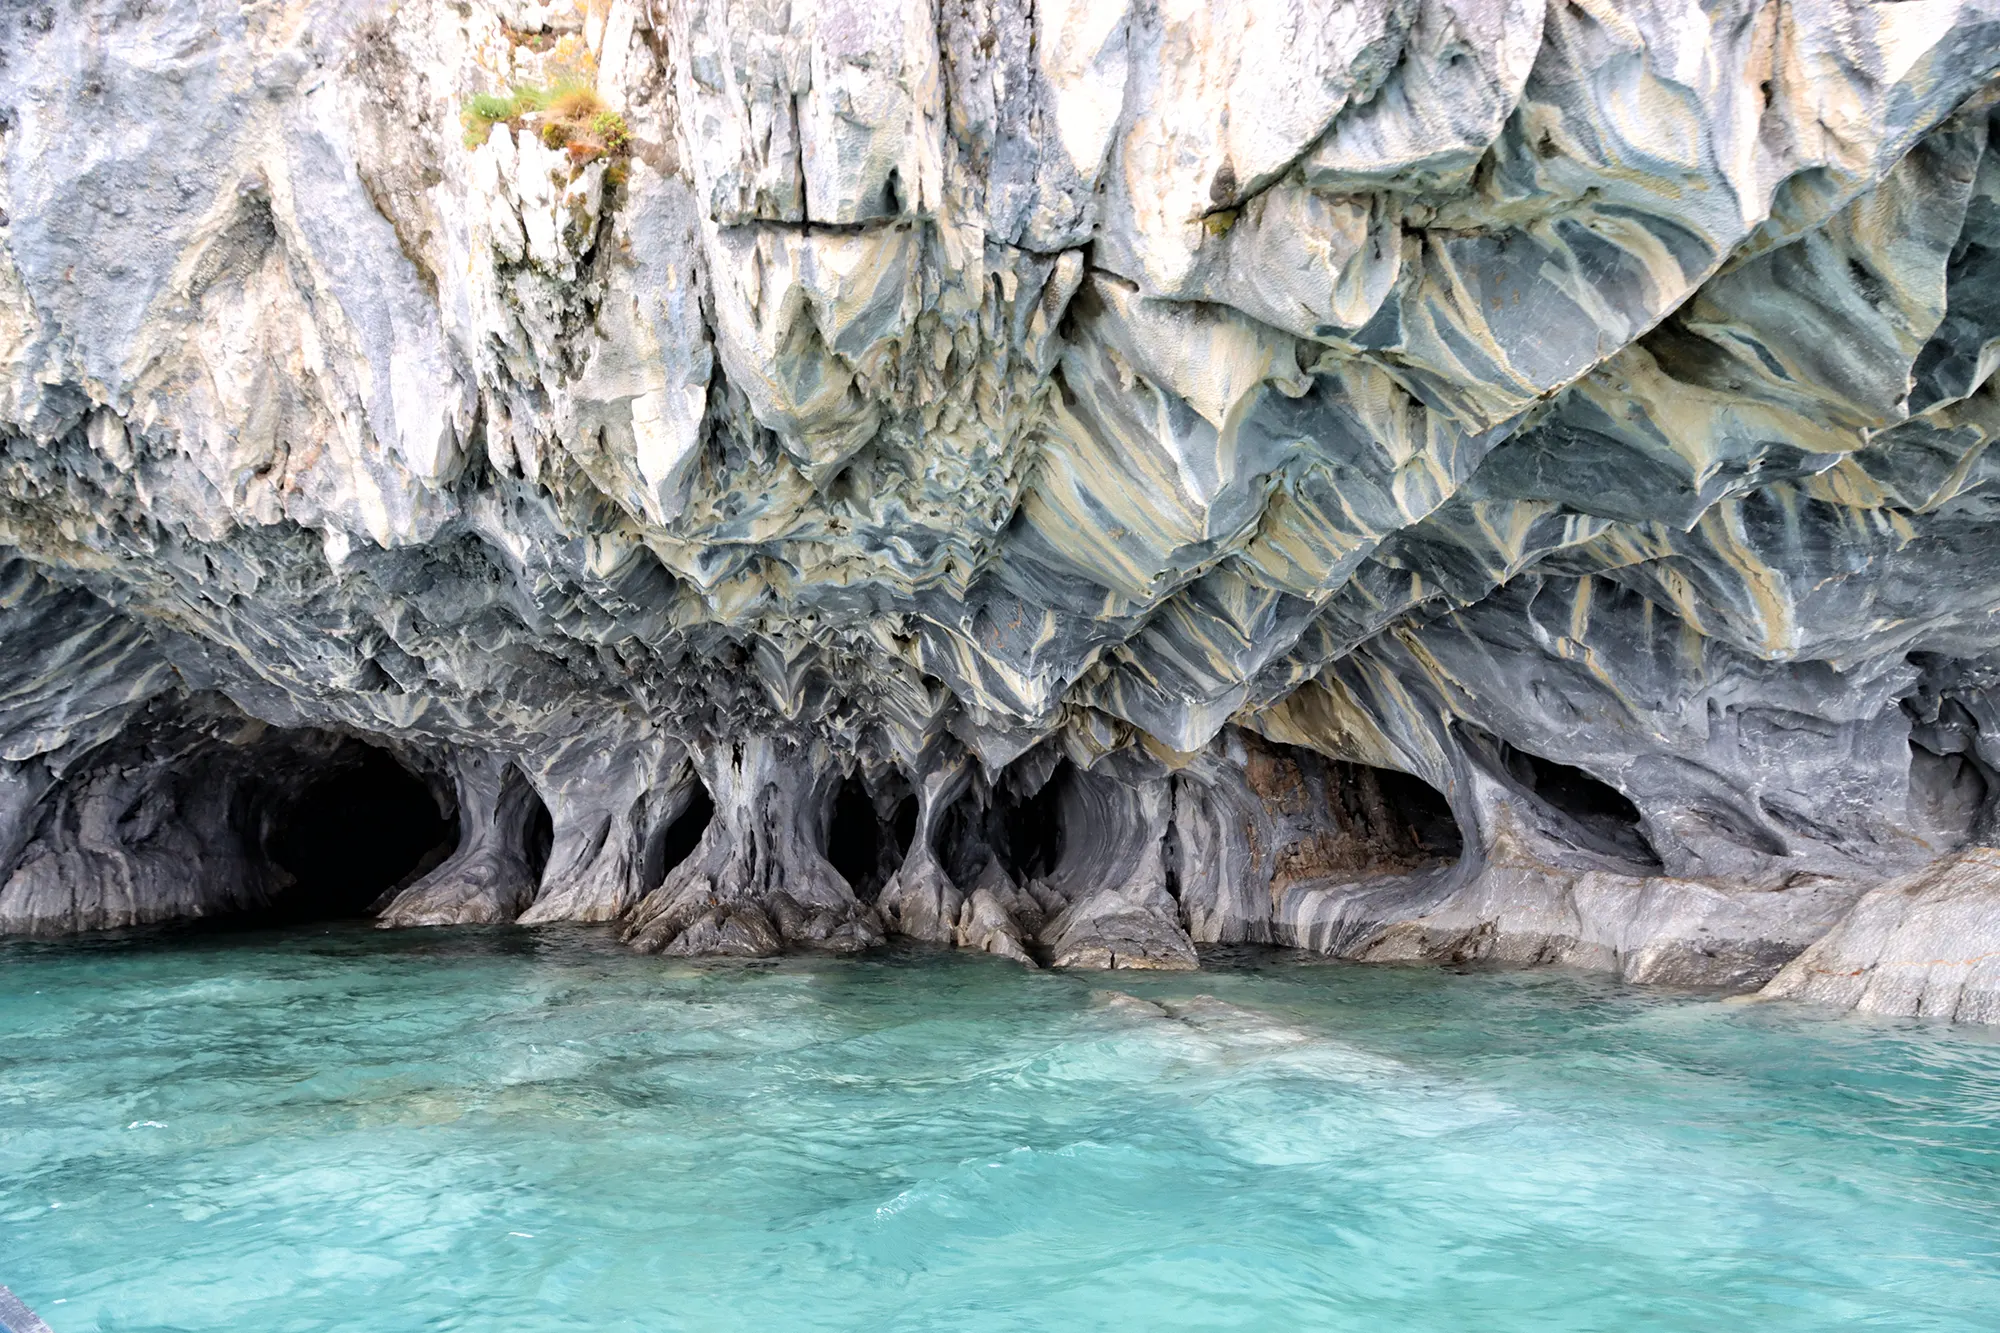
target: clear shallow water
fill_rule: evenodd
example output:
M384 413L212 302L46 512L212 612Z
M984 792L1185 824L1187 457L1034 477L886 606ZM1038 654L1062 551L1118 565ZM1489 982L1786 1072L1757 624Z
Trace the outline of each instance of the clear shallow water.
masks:
M700 967L629 955L599 933L413 932L334 932L0 945L0 1276L61 1333L116 1329L367 1330L1075 1329L1644 1330L2000 1330L2000 1042L1991 1033L1662 995L1553 972L1461 975L1259 959L1189 977L1031 975L997 960L957 955Z

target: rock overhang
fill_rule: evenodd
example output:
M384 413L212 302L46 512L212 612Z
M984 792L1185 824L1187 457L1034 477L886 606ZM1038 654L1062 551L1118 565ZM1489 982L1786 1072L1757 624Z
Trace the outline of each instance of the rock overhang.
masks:
M681 920L665 898L715 900L702 936L772 947L904 932L1051 959L1184 959L1201 939L1271 939L1359 953L1577 959L1639 976L1752 983L1818 937L1857 894L1992 836L2000 555L1988 444L2000 350L2000 147L1991 143L2000 22L1994 5L1618 8L1475 0L1283 9L1255 5L441 4L235 8L183 2L23 13L0 71L0 545L7 550L4 877L64 842L59 793L123 760L141 715L228 705L269 725L377 738L415 754L468 812L461 854L388 919ZM1286 849L1375 836L1322 795L1310 817L1274 806L1244 776L1273 753L1413 774L1448 801L1467 851L1450 868L1273 888ZM918 835L877 902L848 905L824 855L842 773L889 812L915 798ZM533 123L460 124L475 93L585 82L630 143L588 162ZM1509 754L1578 771L1632 803L1650 859L1591 848ZM1012 870L1005 813L1055 781L1047 817L1093 828L1120 868ZM648 849L702 791L715 845L652 878ZM523 881L524 788L555 824L546 871Z

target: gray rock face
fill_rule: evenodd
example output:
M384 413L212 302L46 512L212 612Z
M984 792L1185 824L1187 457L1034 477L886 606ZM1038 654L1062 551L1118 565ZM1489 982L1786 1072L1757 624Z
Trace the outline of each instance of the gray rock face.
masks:
M0 13L0 930L63 931L236 910L304 892L271 849L314 812L318 783L387 749L457 822L457 843L379 885L383 923L610 921L638 947L688 953L864 948L891 933L1062 966L1193 966L1198 944L1258 940L1362 958L1570 962L1645 979L1990 1017L1979 959L2000 949L2000 914L1973 884L2000 818L2000 154L2000 1L1545 5L1538 0L589 1L79 1ZM1923 954L1922 981L1827 982ZM556 91L468 118L518 86Z
M2000 947L1996 947L1992 924L2000 896L2000 859L1990 847L1974 847L1939 861L1912 876L1874 888L1853 905L1834 928L1788 964L1764 990L1767 996L1799 998L1898 1016L1928 1016L2000 1023Z

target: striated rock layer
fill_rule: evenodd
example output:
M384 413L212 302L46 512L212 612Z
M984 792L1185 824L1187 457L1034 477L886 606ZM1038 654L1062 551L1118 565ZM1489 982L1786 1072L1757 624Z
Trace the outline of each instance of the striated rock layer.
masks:
M635 947L680 954L867 948L894 934L1064 966L1194 967L1200 943L1263 941L1363 959L1549 961L1908 1013L2000 1013L2000 451L2000 1L1650 0L599 0L79 1L0 10L0 931L69 931L284 904L325 877L298 848L370 847L417 816L456 833L375 883L383 923L613 921ZM331 784L391 758L420 781Z

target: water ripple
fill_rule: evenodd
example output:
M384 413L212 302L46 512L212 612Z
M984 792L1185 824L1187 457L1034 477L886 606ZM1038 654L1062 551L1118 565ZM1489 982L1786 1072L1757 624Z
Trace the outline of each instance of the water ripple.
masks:
M1193 975L1086 977L1026 973L996 960L930 953L746 967L671 963L625 953L596 931L359 932L0 945L0 1277L66 1333L90 1330L1025 1329L1681 1330L1994 1329L2000 1305L2000 1042L1990 1033L1643 992L1561 972L1451 974L1310 964L1279 954Z

